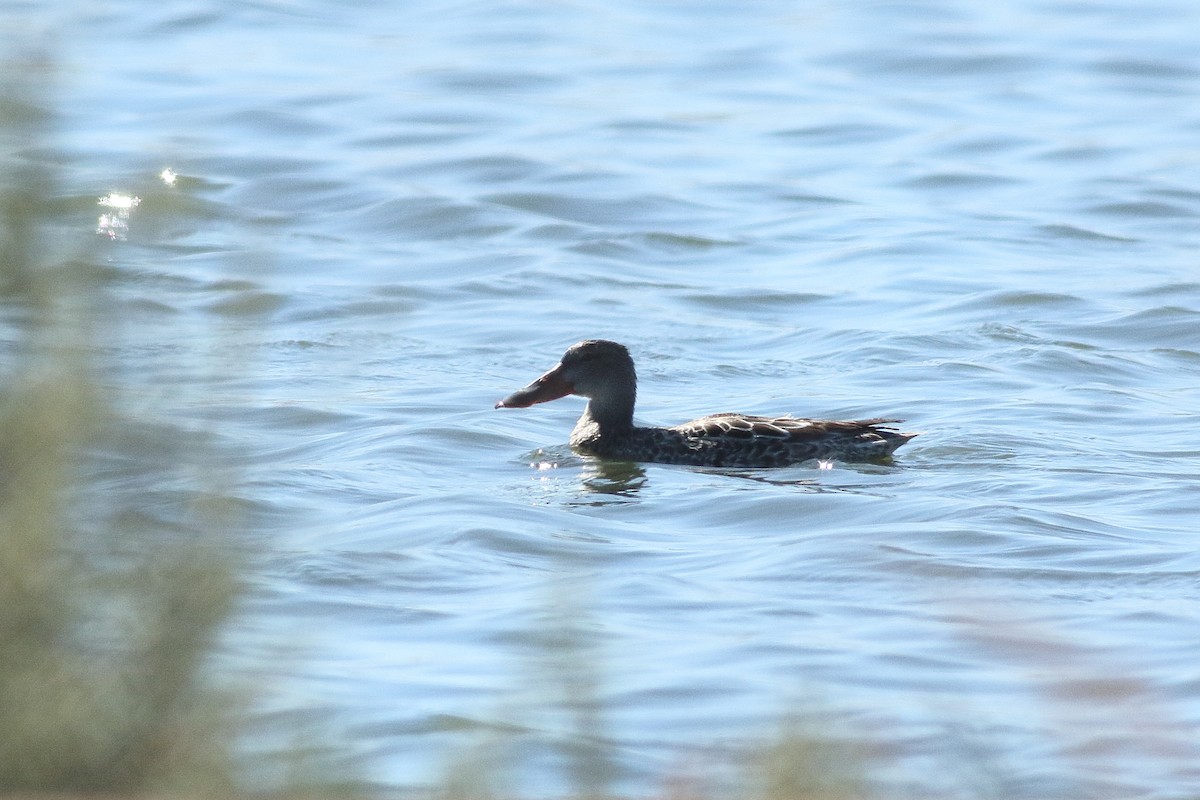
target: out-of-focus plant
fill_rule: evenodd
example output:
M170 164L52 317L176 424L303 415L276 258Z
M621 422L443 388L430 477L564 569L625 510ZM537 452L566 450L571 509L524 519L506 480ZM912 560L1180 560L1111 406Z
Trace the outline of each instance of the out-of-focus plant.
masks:
M243 706L229 686L216 686L212 666L214 644L239 598L239 562L229 534L238 521L218 486L220 457L194 434L129 414L123 407L120 383L99 379L108 367L99 361L128 335L106 297L105 274L89 251L103 243L64 185L71 174L54 143L53 74L46 60L36 58L4 65L0 80L0 794L33 793L175 794L196 797L228 796L238 790L246 775L232 748L244 719L234 712ZM172 497L171 524L144 508L148 497ZM175 479L169 492L160 484Z

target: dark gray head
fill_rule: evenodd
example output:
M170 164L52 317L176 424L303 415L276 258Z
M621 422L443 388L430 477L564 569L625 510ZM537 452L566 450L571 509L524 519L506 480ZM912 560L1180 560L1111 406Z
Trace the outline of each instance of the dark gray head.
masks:
M557 365L532 383L498 402L496 408L522 408L574 394L588 398L603 406L628 405L631 414L636 394L636 374L633 362L626 347L613 341L594 339L582 341L568 348Z

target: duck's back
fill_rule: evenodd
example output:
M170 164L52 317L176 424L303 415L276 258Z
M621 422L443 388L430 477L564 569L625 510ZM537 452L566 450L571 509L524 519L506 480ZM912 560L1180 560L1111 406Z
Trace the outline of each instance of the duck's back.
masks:
M863 461L886 459L898 448L918 434L900 432L889 426L901 420L881 419L838 421L802 419L789 416L765 417L723 412L669 428L635 428L617 439L572 439L573 444L604 457L653 462L724 467L775 467L816 459Z

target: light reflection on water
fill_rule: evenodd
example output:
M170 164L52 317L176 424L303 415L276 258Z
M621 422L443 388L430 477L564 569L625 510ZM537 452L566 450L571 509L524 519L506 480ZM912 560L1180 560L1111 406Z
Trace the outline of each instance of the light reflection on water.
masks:
M98 204L103 208L111 210L101 213L97 222L96 232L114 240L127 238L130 217L142 200L138 197L114 192L99 199Z
M601 641L601 694L621 791L653 790L687 754L761 734L798 694L809 695L893 755L878 780L915 796L952 795L965 782L946 743L962 730L995 758L1002 796L1177 795L1195 783L1197 564L1197 447L1189 434L1198 384L1200 163L1195 156L1198 12L1190 4L1018 4L1004 9L949 2L782 11L769 2L722 10L583 4L387 10L313 2L291 9L219 5L200 17L170 4L135 18L113 7L66 31L62 140L75 165L65 181L95 229L131 339L115 344L124 380L149 393L164 382L194 386L198 399L176 412L244 453L245 492L264 512L269 550L253 612L229 641L235 660L254 660L261 635L303 630L308 653L282 676L294 708L332 705L351 745L374 756L382 781L405 787L432 781L446 749L534 710L512 710L552 586L586 586L588 629ZM491 411L494 399L586 336L630 344L642 378L638 417L662 425L721 410L839 417L900 416L922 432L892 464L736 472L589 461L562 445L580 409L576 400L516 416ZM552 763L535 759L531 784L558 788ZM535 738L571 740L569 729L513 724Z

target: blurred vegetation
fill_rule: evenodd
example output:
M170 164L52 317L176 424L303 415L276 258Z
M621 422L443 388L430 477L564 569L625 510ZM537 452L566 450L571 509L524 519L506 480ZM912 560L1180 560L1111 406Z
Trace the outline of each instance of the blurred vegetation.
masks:
M235 756L233 742L243 733L242 700L230 686L216 686L212 661L216 640L239 600L239 559L230 534L238 523L233 501L218 490L221 458L199 435L145 419L124 415L120 385L103 379L102 354L121 339L120 321L105 294L104 273L88 254L97 247L88 219L57 183L65 173L62 154L54 150L53 69L36 56L0 71L0 432L0 794L68 794L230 796L248 779ZM172 509L148 511L148 497Z
M605 685L605 666L613 655L604 651L604 622L593 615L585 576L559 579L527 633L527 662L520 671L523 686L478 737L475 746L455 751L437 793L442 800L497 800L527 796L522 770L537 770L535 781L561 784L556 795L571 800L603 800L629 796L621 791L623 757L620 744L612 737ZM778 728L757 742L678 743L680 762L667 768L663 790L655 796L668 800L856 800L870 797L867 772L871 760L868 746L817 713L796 713L782 719ZM546 796L546 789L532 795Z

